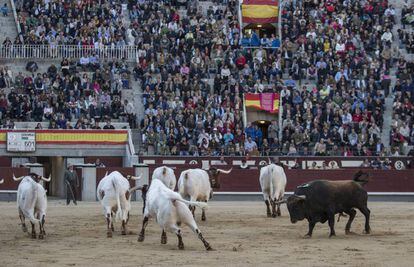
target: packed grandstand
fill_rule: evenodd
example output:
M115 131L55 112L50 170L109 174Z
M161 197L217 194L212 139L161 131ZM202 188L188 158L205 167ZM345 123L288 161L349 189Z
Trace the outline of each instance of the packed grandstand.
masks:
M14 0L19 33L3 39L2 55L12 55L24 68L18 70L10 60L0 65L0 115L2 128L13 129L18 121L48 122L48 129L108 129L111 122L125 122L141 136L140 154L167 155L219 156L223 155L356 156L391 156L406 155L414 141L413 112L413 34L412 29L414 6L409 4L395 7L387 1L282 1L276 30L269 34L256 28L248 35L240 21L238 0L191 1L170 0L158 1L107 1L103 0L59 1ZM245 119L244 95L248 93L276 93L280 98L279 114L274 115L265 126ZM101 55L100 51L107 46L112 48L135 47L136 57L132 62L129 55L120 53L113 59ZM74 59L65 51L61 54L65 46L78 48L83 56ZM13 16L13 12L7 12L7 16Z

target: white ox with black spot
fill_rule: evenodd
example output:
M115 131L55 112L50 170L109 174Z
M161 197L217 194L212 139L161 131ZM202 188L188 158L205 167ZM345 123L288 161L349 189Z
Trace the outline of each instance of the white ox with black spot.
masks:
M39 234L38 238L43 239L46 234L44 228L47 206L47 200L46 191L43 187L39 182L42 180L48 182L51 180L51 177L47 178L33 173L31 173L26 176L22 176L17 178L13 175L13 181L20 181L17 191L17 204L19 216L22 224L22 228L23 232L27 232L27 228L25 222L25 218L29 219L32 227L31 236L32 238L36 238L35 224L39 223Z
M212 198L213 194L213 188L220 188L220 181L219 176L221 173L225 174L229 174L233 169L227 170L218 169L213 167L207 170L199 169L192 169L186 170L182 172L178 181L178 190L180 194L184 198L188 198L192 201L199 201L208 202L208 200ZM202 209L202 220L205 221L206 220L205 211L206 210ZM195 212L195 206L190 206L193 216Z
M287 180L286 175L283 168L275 164L269 164L269 165L262 167L260 171L260 177L259 179L261 188L266 206L267 212L267 216L271 217L281 216L280 205L279 201L283 199L285 191ZM270 206L272 207L272 211L270 210Z
M129 180L139 180L141 176L137 177L129 175L125 178L119 171L114 171L109 174L107 172L105 176L99 183L97 189L97 197L101 204L102 205L107 224L107 237L112 237L112 232L114 231L113 220L122 220L122 235L126 235L127 231L127 225L131 208L130 200L133 192L138 189L141 189L146 186L136 186L132 188L130 186Z
M167 187L161 180L153 179L149 188L146 194L146 205L144 209L144 216L141 231L138 238L138 242L143 242L145 238L145 230L150 217L154 217L162 229L161 244L166 244L167 240L166 231L171 232L176 234L178 238L178 249L184 249L184 244L182 240L182 233L179 226L182 222L191 228L191 229L203 243L207 251L208 250L213 250L209 244L204 238L197 225L187 205L197 206L203 209L207 207L207 203L188 201L184 200L180 195Z

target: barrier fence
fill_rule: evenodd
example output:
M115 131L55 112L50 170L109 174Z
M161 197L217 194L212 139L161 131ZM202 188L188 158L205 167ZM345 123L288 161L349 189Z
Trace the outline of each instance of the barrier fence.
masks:
M95 56L99 59L120 59L130 61L136 61L138 57L138 46L121 46L117 47L113 46L104 46L98 47L74 45L46 45L0 45L0 59L52 59L73 58L78 59L82 57L88 57Z

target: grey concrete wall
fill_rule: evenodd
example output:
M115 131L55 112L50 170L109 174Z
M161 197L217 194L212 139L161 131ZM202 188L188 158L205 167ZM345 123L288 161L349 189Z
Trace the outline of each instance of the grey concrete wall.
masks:
M82 201L96 201L96 169L93 165L93 167L83 167L82 170L82 180Z
M65 197L64 174L66 164L65 163L65 159L61 156L59 157L52 157L51 159L51 163L52 169L51 167L52 178L50 187L51 189L50 195L59 197L63 198Z
M149 185L149 169L147 164L136 164L138 165L134 165L135 171L135 175L138 176L142 174L142 178L140 180L136 181L136 185L142 185L146 184ZM136 200L138 201L142 201L142 192L141 190L137 190L135 196Z

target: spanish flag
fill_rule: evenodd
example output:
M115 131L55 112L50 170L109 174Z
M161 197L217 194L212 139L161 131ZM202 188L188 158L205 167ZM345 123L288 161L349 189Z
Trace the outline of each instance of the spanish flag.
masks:
M276 93L266 93L256 94L248 93L246 94L245 95L245 107L249 107L256 108L258 109L267 111L271 113L277 113L279 110L279 101L280 95Z
M278 15L279 9L278 4L279 6L278 0L244 0L242 6L242 19L243 23L255 23L259 24L274 23L278 23Z

